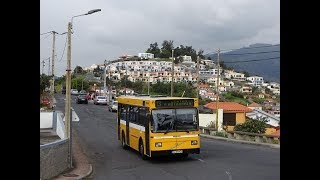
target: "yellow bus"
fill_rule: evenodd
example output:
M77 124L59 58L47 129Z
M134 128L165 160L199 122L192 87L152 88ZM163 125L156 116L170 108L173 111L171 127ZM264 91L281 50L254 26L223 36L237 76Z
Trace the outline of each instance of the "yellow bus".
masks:
M148 158L163 155L178 155L186 157L191 153L196 154L200 154L200 135L199 126L198 103L198 98L172 97L155 96L139 95L136 96L119 96L118 99L117 125L118 129L118 140L120 140L123 148L126 149L129 147L138 151L144 160Z

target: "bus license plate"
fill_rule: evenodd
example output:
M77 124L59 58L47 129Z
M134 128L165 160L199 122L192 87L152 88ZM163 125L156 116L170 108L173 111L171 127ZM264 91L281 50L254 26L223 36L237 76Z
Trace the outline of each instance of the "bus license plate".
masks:
M183 153L183 150L176 150L172 151L173 154L182 153Z

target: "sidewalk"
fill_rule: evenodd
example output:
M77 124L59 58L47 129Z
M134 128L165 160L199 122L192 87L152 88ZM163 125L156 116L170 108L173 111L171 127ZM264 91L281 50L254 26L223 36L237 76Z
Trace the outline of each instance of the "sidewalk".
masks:
M73 140L72 144L73 156L73 169L70 170L52 179L55 180L79 180L89 176L92 172L92 166L89 162L88 158L87 157L84 153L79 142L79 139L76 133L73 130L72 136Z

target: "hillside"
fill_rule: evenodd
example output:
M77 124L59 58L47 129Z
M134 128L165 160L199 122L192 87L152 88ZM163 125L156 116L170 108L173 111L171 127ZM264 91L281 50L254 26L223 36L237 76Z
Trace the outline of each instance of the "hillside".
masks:
M265 81L271 81L280 82L280 44L275 45L269 44L264 44L260 43L258 44L254 44L249 46L223 53L222 51L220 54L220 62L223 61L227 67L231 67L240 72L245 71L249 72L250 75L255 75L262 76ZM212 60L216 61L218 54L207 54L206 57L211 57ZM236 61L238 63L231 63ZM250 62L244 62L248 60Z

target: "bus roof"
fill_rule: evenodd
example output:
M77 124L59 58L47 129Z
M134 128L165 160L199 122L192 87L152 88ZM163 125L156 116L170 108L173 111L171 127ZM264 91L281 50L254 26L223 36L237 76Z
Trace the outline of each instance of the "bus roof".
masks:
M151 96L153 95L149 96L144 95L142 96L126 96L122 95L124 96L118 96L118 98L136 99L139 100L172 100L176 99L174 100L179 99L194 99L196 98L182 97L174 97L158 96Z
M182 97L173 97L155 96L143 95L139 95L137 96L119 96L117 99L119 104L128 104L138 106L143 106L153 108L159 107L157 108L172 107L198 107L198 99L196 98ZM156 101L158 102L156 106ZM172 104L167 104L170 102Z

